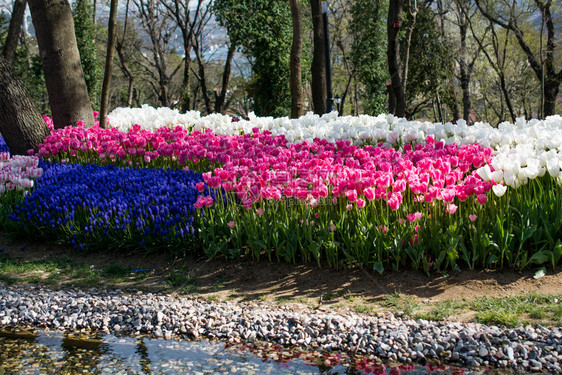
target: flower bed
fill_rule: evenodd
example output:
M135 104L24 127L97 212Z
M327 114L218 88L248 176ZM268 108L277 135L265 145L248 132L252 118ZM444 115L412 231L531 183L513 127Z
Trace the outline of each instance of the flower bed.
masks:
M199 195L195 185L202 180L201 175L191 172L157 169L133 169L108 166L49 163L41 163L44 173L36 189L26 196L22 203L15 207L9 217L14 223L10 228L35 238L50 239L70 244L79 249L91 247L110 250L143 248L149 250L164 248L188 248L193 245L194 231L193 225L195 209L193 205Z
M500 125L498 131L481 124L474 127L408 122L390 116L345 118L308 115L298 120L254 118L234 122L227 116L180 115L170 110L145 108L133 113L163 126L152 129L110 117L120 129L71 127L51 131L37 155L52 162L79 163L84 166L55 164L29 197L14 212L13 218L25 228L42 227L41 236L72 241L77 248L140 243L147 249L158 249L177 241L189 243L188 251L203 251L208 255L265 257L291 261L325 261L332 266L356 262L380 271L410 266L428 271L469 266L509 266L522 268L531 264L558 263L562 255L562 194L560 118ZM165 173L189 177L190 183L161 199L144 201L144 207L160 207L158 213L141 211L133 204L143 192L152 194L154 187L166 181ZM131 185L134 191L124 190L116 180L139 180L140 172L150 184ZM95 196L68 194L88 176L93 176L86 190ZM170 212L183 188L189 196L182 211ZM120 210L103 200L115 201L114 193L125 202ZM317 138L331 126L328 139ZM48 201L46 192L54 190L56 197ZM67 214L81 205L80 214ZM189 170L201 172L204 182ZM347 121L345 132L337 125ZM536 134L532 140L519 134ZM144 223L132 223L140 216ZM122 119L128 111L119 111ZM233 130L227 134L227 122ZM214 124L213 130L202 128Z

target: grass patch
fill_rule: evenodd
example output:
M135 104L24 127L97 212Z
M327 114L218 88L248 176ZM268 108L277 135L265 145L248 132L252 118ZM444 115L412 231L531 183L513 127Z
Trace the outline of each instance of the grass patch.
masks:
M277 303L282 304L292 302L291 298L285 297L277 297L276 300Z
M562 294L556 295L545 295L529 294L522 296L495 298L485 297L476 299L470 303L470 308L477 312L475 320L481 323L501 325L509 327L513 327L520 324L533 323L539 323L543 325L560 325L562 313Z
M368 313L372 311L373 311L373 307L369 305L364 305L360 304L352 307L353 310L357 313Z
M412 316L414 311L420 308L419 304L415 301L413 297L409 296L401 297L397 292L385 296L380 302L379 300L379 305L385 307L390 308L396 312L401 311L407 316Z
M129 275L128 271L130 267L126 267L118 264L111 264L103 268L102 272L101 272L103 276L113 279L123 279Z
M24 260L14 259L9 256L4 254L0 254L0 280L9 283L21 282L30 283L43 283L53 285L70 282L74 283L86 280L95 283L99 283L99 277L93 269L85 263L79 264L70 261L66 259L52 260Z
M434 307L429 311L416 314L416 318L421 318L421 319L438 321L451 316L468 311L467 309L468 305L466 302L462 301L450 300L440 302L436 303Z
M190 272L185 270L186 269L182 266L178 268L171 270L169 274L166 279L167 282L171 287L185 289L191 289L196 286L196 279Z

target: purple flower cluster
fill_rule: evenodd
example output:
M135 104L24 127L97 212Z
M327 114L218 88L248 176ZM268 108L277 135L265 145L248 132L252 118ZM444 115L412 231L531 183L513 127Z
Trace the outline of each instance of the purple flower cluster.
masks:
M0 153L7 152L9 153L10 151L3 137L0 136Z
M110 166L65 164L41 162L41 166L44 170L43 177L37 181L37 187L15 208L9 218L16 223L20 230L43 239L55 239L61 242L71 243L77 249L91 248L114 249L138 249L140 243L147 251L162 248L191 248L195 237L194 220L193 215L196 211L194 206L199 194L195 184L203 181L201 175L191 171L155 169L135 169Z

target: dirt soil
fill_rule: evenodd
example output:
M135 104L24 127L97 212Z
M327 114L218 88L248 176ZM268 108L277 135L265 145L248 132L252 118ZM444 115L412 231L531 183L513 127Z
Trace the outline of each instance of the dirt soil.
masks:
M368 311L380 311L379 302L389 295L399 295L413 300L423 306L446 300L467 300L486 296L501 297L533 293L542 294L562 294L562 266L554 270L548 266L546 275L538 279L533 278L536 268L521 272L489 270L464 270L460 273L454 271L428 276L420 271L404 270L397 272L385 272L382 276L371 270L356 268L338 270L309 265L297 265L282 263L256 262L245 260L172 259L163 255L115 254L93 253L82 255L70 248L9 240L0 232L0 251L14 258L26 260L51 260L60 259L79 264L85 263L98 270L111 265L119 265L131 270L155 269L141 277L127 277L116 280L102 280L103 285L114 288L177 293L193 293L198 296L211 299L281 303L285 304L296 303L322 309L343 309L370 305ZM168 277L173 270L187 274L195 284L189 291L183 286L171 286ZM470 320L470 316L465 317L457 315L454 320Z

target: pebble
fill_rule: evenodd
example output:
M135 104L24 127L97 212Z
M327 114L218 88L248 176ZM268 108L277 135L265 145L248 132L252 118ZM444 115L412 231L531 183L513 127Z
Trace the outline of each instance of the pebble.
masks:
M359 314L349 311L341 314L292 306L269 306L264 303L238 303L200 300L193 298L154 293L125 292L118 290L107 291L93 288L86 291L77 289L54 290L41 286L11 286L0 283L0 327L44 327L59 330L99 330L115 334L132 336L141 333L146 333L169 340L177 338L204 338L219 339L231 343L263 341L315 350L340 350L351 354L372 355L392 360L423 363L427 360L438 359L447 361L453 364L472 368L481 366L518 367L522 370L560 372L560 359L562 350L562 329L558 327L519 327L511 329L472 323L451 323L409 319L401 314L381 313L374 315Z

